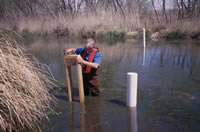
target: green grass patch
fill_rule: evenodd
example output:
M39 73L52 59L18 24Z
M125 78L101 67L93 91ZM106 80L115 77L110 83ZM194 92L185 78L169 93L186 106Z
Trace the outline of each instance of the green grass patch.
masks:
M122 31L123 32L119 32L114 30L115 31L111 31L101 32L97 34L97 38L110 39L121 40L125 40L126 38L126 33Z
M200 32L192 32L190 35L191 40L192 39L195 39L200 40Z
M164 36L164 38L167 39L185 39L187 36L187 34L179 30L175 30L177 31L167 32Z
M17 41L27 45L31 43L36 40L36 38L40 37L41 35L41 33L37 32L33 32L27 29L24 29L23 31L19 33L20 37L16 37L16 39Z
M150 40L151 39L151 35L152 35L151 31L147 30L145 31L146 39L146 40ZM140 40L144 39L143 38L143 30L139 30L138 35L136 38Z

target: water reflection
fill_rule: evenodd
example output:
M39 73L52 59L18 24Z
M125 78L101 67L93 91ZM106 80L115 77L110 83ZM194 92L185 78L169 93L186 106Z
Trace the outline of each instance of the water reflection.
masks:
M84 103L83 105L82 103L81 105L77 103L78 104L70 104L69 106L70 112L69 110L70 114L69 113L70 117L69 115L70 130L68 131L72 132L76 131L74 130L77 129L77 127L80 132L84 132L86 131L85 128L86 128L85 123L86 122L85 117L86 112L85 107ZM80 111L78 112L81 114L78 114L76 113L77 107ZM80 116L77 118L75 118L75 116Z
M70 113L69 117L70 129L69 131L72 132L76 131L87 132L92 132L101 131L101 127L100 126L101 122L99 118L100 115L99 110L99 105L97 100L97 104L91 107L91 104L85 105L86 104L73 103L69 105ZM98 130L97 128L98 126Z
M148 57L147 62L150 66L153 65L158 64L161 66L172 66L176 68L181 68L186 72L190 74L192 74L195 66L200 64L199 61L200 61L199 57L200 55L198 51L200 50L199 47L200 46L192 45L187 44L189 45L182 45L178 47L169 45L155 46L149 47L147 50L148 53L147 54Z
M95 107L96 108L92 108L86 105L74 104L70 104L69 127L70 125L69 130L71 132L77 131L86 132L92 132L111 131L115 130L117 132L123 131L136 132L138 131L137 120L137 112L136 108L125 108L123 111L116 113L115 112L111 113L104 109ZM108 114L109 113L110 115L106 117L102 115ZM59 131L64 131L61 129L59 129ZM119 114L119 115L116 114L120 113Z
M128 109L129 117L128 115L129 120L129 124L130 122L129 127L130 127L129 132L138 132L137 116L137 109L135 108L130 108Z
M148 48L144 49L136 42L129 42L125 44L117 44L112 46L102 45L98 45L100 48L103 55L103 61L105 65L106 68L109 68L108 64L109 65L114 63L119 65L121 64L128 67L130 69L131 66L138 65L142 65L146 64L146 67L150 67L155 65L162 66L172 66L176 68L181 68L186 72L190 74L193 74L200 62L199 55L200 57L200 52L198 52L200 49L198 45L188 45L190 44L185 45L183 44L178 46L163 44L161 43L149 45ZM29 48L36 56L38 58L43 62L49 65L56 76L60 78L61 73L62 73L64 68L63 57L63 49L69 48L72 47L81 47L83 46L79 43L80 44L66 43L61 41L57 42L50 42L46 43L43 41L35 42L35 44L32 44ZM101 69L104 71L107 69Z
M145 63L145 55L146 49L144 47L143 52L143 64L142 64L144 67Z
M180 131L196 131L200 130L199 121L198 117L200 116L200 96L199 92L200 80L200 46L186 41L184 41L174 44L169 43L161 41L163 42L152 43L148 42L148 47L144 50L139 42L128 42L123 44L107 45L98 44L99 47L103 55L103 61L99 70L99 74L101 95L99 98L93 98L87 97L85 106L84 107L74 104L72 106L68 104L67 100L62 103L58 106L63 113L67 112L70 114L65 114L65 119L62 118L63 115L58 116L57 125L53 130L68 131L103 131L138 131L142 132L169 131L173 132ZM29 46L30 51L42 62L49 65L50 68L56 79L61 83L66 86L65 67L63 57L63 49L73 47L81 47L80 43L74 43L63 41L51 41L47 43L43 41L39 41ZM128 110L123 104L126 98L126 72L137 72L139 76L138 93L138 105L137 112ZM69 109L68 109L64 106L69 106ZM72 72L75 76L76 72ZM76 87L76 83L72 85ZM65 126L61 123L64 122Z

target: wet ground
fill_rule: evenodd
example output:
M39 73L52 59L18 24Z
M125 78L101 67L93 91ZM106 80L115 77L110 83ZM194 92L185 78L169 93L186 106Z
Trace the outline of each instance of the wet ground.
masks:
M164 41L154 42L147 42L147 46L145 54L140 42L132 42L108 44L98 44L103 55L103 61L99 70L99 76L101 95L98 97L87 96L84 106L77 103L70 104L68 101L65 72L65 68L63 56L63 49L71 47L81 47L82 45L77 42L69 42L61 40L48 41L38 41L28 46L28 49L43 63L47 64L55 77L59 82L52 92L56 97L58 101L53 112L51 112L49 121L43 124L43 131L52 132L64 132L68 131L73 132L79 131L88 132L108 132L112 131L117 132L170 132L199 132L200 130L200 74L200 43L191 41L178 41L168 42ZM127 72L134 72L138 73L138 103L137 108L128 108L126 105L126 90ZM77 92L76 72L75 68L73 68L73 86Z

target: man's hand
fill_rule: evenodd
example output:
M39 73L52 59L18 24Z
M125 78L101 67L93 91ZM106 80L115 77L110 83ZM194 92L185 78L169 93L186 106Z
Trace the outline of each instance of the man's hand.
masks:
M84 61L80 55L78 55L77 60L77 62L83 64L84 62Z
M74 51L72 49L68 49L66 50L65 51L66 54L70 54Z
M73 54L71 53L75 52L76 49L75 48L71 48L64 51L66 52L63 54Z

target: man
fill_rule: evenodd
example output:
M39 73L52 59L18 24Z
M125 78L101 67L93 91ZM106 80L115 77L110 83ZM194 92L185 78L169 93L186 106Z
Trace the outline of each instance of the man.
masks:
M74 52L79 55L77 58L77 62L82 64L83 72L84 92L87 97L91 93L92 96L99 96L100 92L99 90L98 75L97 71L100 65L102 60L102 56L98 48L97 46L96 48L95 41L92 39L87 39L87 41L84 47L85 48L76 48L78 49L73 48L67 49L65 53L70 54Z

